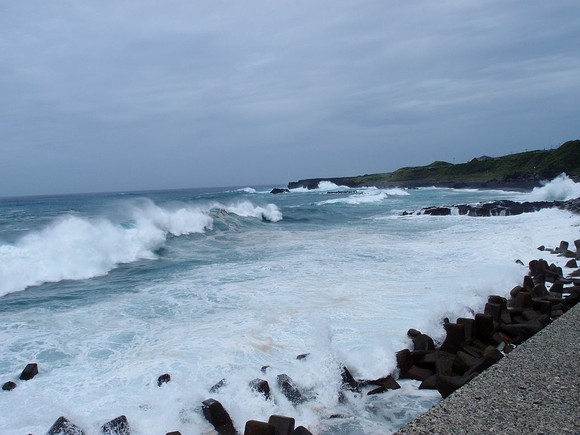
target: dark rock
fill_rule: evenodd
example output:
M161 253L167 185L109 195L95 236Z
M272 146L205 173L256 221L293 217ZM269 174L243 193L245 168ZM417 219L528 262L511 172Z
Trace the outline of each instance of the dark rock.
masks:
M559 246L560 247L556 248L555 252L560 253L566 252L567 251L569 247L569 243L566 241L561 241Z
M181 432L177 431L173 431L166 433L166 435L182 435Z
M446 337L440 349L446 352L454 353L458 351L465 340L465 332L463 324L453 323L449 323L445 325Z
M307 358L310 354L311 353L304 353L306 354L301 354L296 357L297 360L302 360Z
M577 304L580 299L580 295L576 291L575 293L571 293L570 295L563 299L562 303L564 307L570 308L575 305Z
M38 373L38 365L35 363L28 363L22 372L19 379L27 381L35 377Z
M484 309L484 314L489 315L491 316L494 322L498 323L501 319L501 316L502 306L499 304L487 302Z
M267 400L271 398L271 393L269 385L267 381L257 378L253 380L252 380L249 385L252 390L262 394Z
M412 338L416 337L422 334L421 333L421 332L415 329L412 328L407 331L407 336L408 336Z
M549 290L550 293L554 292L555 293L562 293L564 289L564 283L563 281L559 279L560 280L556 280L552 285Z
M530 293L526 292L521 292L516 295L516 296L513 303L513 306L517 308L524 308L531 307L532 305L532 296Z
M216 392L224 386L227 382L225 378L223 379L222 379L210 388L209 392L211 393L215 393Z
M298 426L294 431L293 435L314 435L309 430L302 426Z
M437 375L435 374L421 382L419 389L430 389L432 390L437 389Z
M122 415L104 424L101 429L102 433L106 435L130 435L130 429L126 415Z
M371 390L366 394L368 395L373 395L382 393L388 390L388 389L382 386L380 386L376 388Z
M305 401L305 399L297 387L294 382L289 376L285 374L277 375L277 380L278 386L286 398L295 405L301 403Z
M524 264L520 259L516 259L518 260L515 260L515 263L520 265L524 266Z
M577 261L574 259L570 259L565 265L565 267L570 268L577 268L578 266Z
M382 387L386 390L391 389L397 389L401 388L395 379L390 375L374 380L363 381L359 383L360 386L375 385Z
M162 384L167 383L171 380L171 378L170 374L166 373L159 376L157 382L158 386L160 387Z
M475 316L474 333L474 337L475 337L485 343L492 342L492 338L495 331L494 328L493 318L490 315L478 313Z
M268 368L270 368L269 364L261 367L261 372L265 374L266 373Z
M512 322L511 316L508 310L507 309L503 309L500 314L500 322L502 323L511 324Z
M415 350L424 350L428 351L435 350L435 345L433 339L429 336L425 334L420 333L412 338L414 349Z
M478 358L471 355L467 353L462 351L458 351L454 360L452 368L453 372L459 375L463 375L471 369L478 366L481 362L482 358Z
M442 375L438 375L437 384L437 389L438 391L444 399L446 398L459 388L464 385L476 376L476 374L469 374L471 375L456 376Z
M244 435L276 435L276 428L272 425L268 423L254 420L250 420L245 423Z
M295 425L295 420L294 418L276 415L271 415L268 421L268 423L275 427L276 435L292 435L294 431Z
M403 378L412 379L416 380L423 381L434 374L435 373L431 370L423 368L414 365L404 374Z
M546 314L548 315L550 314L552 305L551 302L542 298L533 298L533 306L534 310L542 314Z
M2 390L6 391L10 391L14 389L17 385L13 381L9 381L5 383L4 383L2 387Z
M451 209L446 207L428 207L430 208L423 209L421 213L422 214L430 215L435 216L447 216L451 215Z
M359 391L359 385L352 375L346 367L342 367L341 378L343 387L344 387L352 391Z
M413 365L413 361L411 355L411 351L408 349L404 349L396 353L396 357L397 365L402 375L404 375L411 367Z
M436 351L436 375L449 375L453 374L453 365L455 358L455 354L454 354L440 350Z
M503 216L518 215L523 213L534 212L545 208L560 207L565 207L566 203L555 201L551 202L547 201L525 202L518 202L506 200L500 200L482 204L475 205L467 204L463 204L452 206L460 215L464 215L476 217L499 216ZM451 207L427 207L418 212L419 214L436 215L447 215L451 214Z
M270 193L275 194L289 193L290 191L289 189L285 188L273 188Z
M425 351L420 359L414 364L422 368L426 368L428 369L435 370L436 355L436 351Z
M470 375L476 373L480 373L488 368L492 365L499 361L503 356L501 352L493 346L488 346L484 352L482 357L478 361L468 360L464 361L471 364L468 370L465 374Z
M483 354L483 350L480 349L474 346L473 346L465 344L461 347L461 351L462 351L474 357L479 358L484 355Z
M528 275L527 274L524 278L522 286L524 288L529 289L533 288L534 284L532 277Z
M516 286L510 291L510 295L512 299L516 297L523 289L520 285Z
M475 322L475 320L470 318L458 318L456 323L462 325L464 329L465 339L466 340L470 340L473 336L473 330Z
M54 423L50 428L47 433L47 435L84 435L84 431L80 428L72 423L67 419L63 416L60 416Z
M507 306L507 299L504 297L497 295L490 295L488 298L488 303L496 304L500 305L500 309L505 309Z
M542 245L537 248L537 249L541 251L544 251L545 250L545 246L543 245Z
M202 409L204 417L212 424L217 432L221 435L235 435L236 433L233 423L228 413L219 401L213 399L209 399L202 402Z
M512 342L516 344L520 344L530 337L529 329L524 323L518 323L520 324L502 325L499 327L500 331L504 333L511 338Z
M549 293L544 284L536 284L533 289L533 296L538 297L548 296L550 294Z

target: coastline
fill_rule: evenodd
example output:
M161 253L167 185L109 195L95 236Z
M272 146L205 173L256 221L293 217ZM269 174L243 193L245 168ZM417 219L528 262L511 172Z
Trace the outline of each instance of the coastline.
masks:
M576 306L508 354L504 358L425 413L399 430L395 435L418 434L439 434L492 433L515 434L567 433L576 434L580 432L580 414L577 403L580 398L580 370L577 364L577 357L580 352L580 345L578 325L580 321L580 306Z
M287 189L305 188L310 190L318 188L320 182L328 181L339 186L345 186L349 188L371 187L382 188L406 188L411 189L427 187L462 189L500 190L524 192L532 191L535 188L543 185L539 180L517 180L507 181L491 180L487 181L477 180L456 180L438 181L434 180L396 181L384 181L373 183L362 183L355 181L357 177L328 177L326 178L316 178L304 179L287 183Z

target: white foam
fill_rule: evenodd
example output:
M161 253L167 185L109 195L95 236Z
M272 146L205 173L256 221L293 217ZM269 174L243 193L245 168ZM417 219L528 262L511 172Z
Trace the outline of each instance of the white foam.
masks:
M317 189L315 190L322 191L330 191L342 189L349 189L349 187L348 186L338 185L329 181L320 181Z
M382 192L371 194L356 194L345 197L335 198L323 201L318 202L317 205L334 204L341 203L354 205L363 204L375 203L380 202L387 198L386 193Z
M30 232L12 244L0 244L0 296L47 282L56 282L67 279L78 280L104 275L121 264L146 259L156 259L155 251L164 244L169 233L176 236L202 232L212 228L213 220L209 213L212 208L219 208L243 217L252 217L271 222L282 220L282 212L274 205L256 206L247 200L228 205L215 203L209 207L183 204L172 204L161 207L148 199L142 198L124 202L119 205L124 220L119 222L106 218L90 218L69 214L60 217L41 230Z
M13 392L0 395L0 426L6 434L44 433L61 414L93 434L104 422L125 413L136 433L214 433L200 411L200 402L212 396L224 404L240 432L248 419L267 420L270 414L290 415L315 433L387 433L437 400L436 393L416 391L417 383L402 381L402 389L373 397L346 392L347 403L338 404L337 391L343 363L357 377L369 378L387 375L394 367L394 352L409 345L405 331L414 326L437 339L442 339L441 317L457 317L482 308L488 293L506 293L523 278L525 268L514 263L519 258L526 262L541 255L534 247L568 238L578 228L580 217L559 209L510 217L472 218L464 216L429 217L423 216L357 222L321 229L268 230L236 233L236 245L226 245L222 250L237 249L246 257L225 262L215 261L167 275L163 281L141 283L137 293L123 294L85 306L51 312L43 307L4 313L0 329L0 341L8 351L0 354L0 369L6 379L15 377L27 361L39 361L41 373L31 382L21 382ZM275 387L276 374L287 373L312 400L294 408ZM248 388L249 381L258 377L268 380L275 400L267 401ZM241 216L260 218L256 205L217 205L221 209L237 210ZM155 381L159 374L169 372L173 381L159 388ZM209 388L224 377L229 382L216 393L209 393ZM162 218L155 219L178 230L181 224ZM310 357L297 362L296 355L309 352ZM271 365L265 375L259 370L262 365ZM188 244L191 252L198 247L191 240ZM330 419L332 414L341 414L344 418ZM211 249L202 254L211 258Z
M243 192L252 194L257 192L256 189L249 187L244 187L246 188L241 188L236 191L241 192Z
M527 199L533 201L563 201L573 199L580 197L580 183L576 183L572 180L564 173L563 173L551 181L544 182L543 186L534 188L532 192L527 195Z
M219 208L242 217L253 217L272 222L279 222L283 217L281 212L277 206L273 204L267 204L263 206L257 206L248 201L239 201L229 205L225 205L218 203L213 203L212 208Z

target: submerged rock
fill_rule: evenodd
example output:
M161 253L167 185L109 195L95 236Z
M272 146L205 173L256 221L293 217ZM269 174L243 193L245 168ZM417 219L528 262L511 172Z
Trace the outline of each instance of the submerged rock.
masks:
M106 435L130 435L131 433L128 421L126 415L122 415L106 423L102 427L102 433Z
M82 429L72 423L67 419L63 416L60 416L50 428L47 433L47 435L83 435L86 433Z
M38 365L35 363L29 363L24 369L21 374L20 377L21 380L25 380L26 381L31 379L35 377L38 373Z
M166 373L161 375L160 375L157 380L157 383L160 388L162 385L162 384L170 382L171 378L170 374Z
M236 433L233 423L228 413L222 405L221 403L213 399L209 399L202 402L202 409L204 417L212 424L217 432L221 435L235 435Z
M10 391L16 388L17 384L12 381L7 381L9 382L4 383L2 387L2 390L6 391Z
M306 400L297 387L293 380L289 376L285 374L277 375L277 380L278 386L286 398L295 405L302 403Z

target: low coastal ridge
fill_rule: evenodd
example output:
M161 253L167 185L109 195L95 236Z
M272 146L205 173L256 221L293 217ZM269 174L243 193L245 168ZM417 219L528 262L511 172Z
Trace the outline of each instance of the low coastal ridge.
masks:
M420 187L431 186L456 188L517 189L529 190L540 185L543 180L555 178L563 172L576 182L580 182L580 140L570 140L552 150L538 150L519 153L498 157L480 156L466 163L454 164L441 161L437 161L425 166L401 168L393 172L347 177L316 178L304 179L288 183L288 189L301 188L316 189L321 181L329 181L335 184L352 188L374 186L382 188L393 187Z

